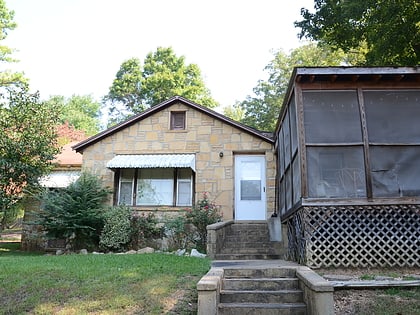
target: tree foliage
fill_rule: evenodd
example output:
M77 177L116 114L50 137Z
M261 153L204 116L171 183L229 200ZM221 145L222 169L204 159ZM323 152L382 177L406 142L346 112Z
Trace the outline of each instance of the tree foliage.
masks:
M15 29L17 25L14 21L14 11L8 10L4 0L0 0L0 41L3 41L7 36L9 32ZM21 85L27 85L27 80L22 73L18 73L8 70L2 70L0 73L0 86L3 87ZM5 63L15 62L17 61L12 57L12 53L15 51L9 47L4 45L0 45L0 62Z
M22 199L25 190L31 190L37 187L38 179L51 170L53 157L59 152L57 142L56 128L58 120L58 108L53 104L49 104L41 102L38 94L30 94L24 89L12 89L7 92L9 97L4 96L0 103L0 212L4 213L11 209L15 203Z
M351 1L341 0L337 1L329 0L314 0L315 13L311 13L308 9L302 8L301 13L304 19L294 24L301 29L300 38L306 37L337 48L342 48L345 52L365 50L366 65L416 65L420 63L420 2L416 0L363 0Z
M35 223L40 224L47 232L47 236L60 239L65 239L68 245L75 249L84 248L91 246L95 248L99 246L99 242L100 234L104 224L104 204L109 195L109 190L103 186L102 181L97 177L91 174L83 173L77 181L71 184L66 188L55 191L47 191L42 197L42 208Z
M78 96L80 95L74 95L69 98L65 98L64 96L52 96L47 102L59 107L60 109L60 124L65 124L66 122L76 130L82 131L88 136L96 134L100 128L100 114L101 104L93 99L91 95Z
M211 108L218 105L216 101L211 97L210 92L206 87L202 78L200 68L194 64L186 64L184 56L177 56L171 48L158 47L156 51L147 55L142 66L139 59L133 58L123 62L104 100L111 102L110 113L111 119L116 117L117 120L127 116L127 114L135 114L160 103L176 95L185 97L200 104Z
M274 58L265 68L268 74L268 80L260 80L255 88L253 89L254 95L245 97L247 98L238 105L243 111L243 116L240 122L260 130L273 131L279 114L292 72L294 67L301 66L337 66L346 63L351 63L356 57L345 54L342 50L333 51L326 46L320 47L314 43L310 43L293 50L288 54L281 50L274 53Z

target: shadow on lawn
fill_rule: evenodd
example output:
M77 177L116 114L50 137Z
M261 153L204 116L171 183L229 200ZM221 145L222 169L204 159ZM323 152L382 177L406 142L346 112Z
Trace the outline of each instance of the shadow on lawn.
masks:
M21 251L21 230L6 230L0 233L0 256L30 256L39 255L43 253Z

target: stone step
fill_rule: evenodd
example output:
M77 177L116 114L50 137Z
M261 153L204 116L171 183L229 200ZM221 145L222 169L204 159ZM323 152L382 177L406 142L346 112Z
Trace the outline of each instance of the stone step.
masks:
M296 278L296 270L293 268L255 268L251 269L245 268L224 268L224 278L241 278L254 279L265 278L263 279L272 278Z
M242 242L238 240L237 242L227 243L225 241L223 248L221 249L222 253L223 251L227 251L231 249L250 249L259 250L263 249L265 250L270 249L274 249L273 248L272 244L263 242Z
M250 254L252 253L246 254L242 254L238 253L240 254L216 254L215 256L215 260L271 260L282 259L283 257L282 255L272 254Z
M227 278L222 280L222 286L224 290L238 290L242 291L257 290L271 290L275 291L284 290L299 290L299 282L297 278L269 278L249 279L245 278L237 279L238 278L232 279Z
M270 244L270 240L268 235L243 235L237 234L239 235L226 235L224 241L226 243L236 243L238 240L243 242L250 243L265 243Z
M253 290L248 291L230 290L226 290L222 289L220 293L220 302L223 303L280 303L303 303L303 292L300 290L281 290L277 291Z
M218 307L218 314L223 315L244 315L248 314L271 315L306 315L306 305L303 303L221 303Z

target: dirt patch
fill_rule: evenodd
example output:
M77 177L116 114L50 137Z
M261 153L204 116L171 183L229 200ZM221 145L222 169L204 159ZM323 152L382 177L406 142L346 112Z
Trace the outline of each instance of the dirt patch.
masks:
M418 287L407 289L381 289L373 290L369 289L363 290L334 290L334 306L335 314L340 315L361 315L390 314L397 315L420 314L420 290ZM390 277L394 279L403 279L409 277L420 277L420 268L364 268L356 269L352 268L346 269L318 269L314 270L320 275L331 275L346 276L353 280L374 279L377 277Z

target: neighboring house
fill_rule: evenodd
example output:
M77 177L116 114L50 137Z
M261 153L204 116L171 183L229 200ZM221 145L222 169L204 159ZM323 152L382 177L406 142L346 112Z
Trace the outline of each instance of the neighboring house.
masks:
M55 166L51 173L43 177L39 181L41 186L50 189L59 189L67 187L71 183L75 181L80 177L82 162L82 155L72 150L72 146L77 144L79 142L71 142L71 143L64 145L62 150L53 161ZM25 217L23 221L22 240L22 250L44 250L48 245L42 237L42 232L39 226L35 225L29 224L33 219L33 213L38 212L40 203L31 197L25 205Z
M420 266L420 69L416 67L374 67L370 68L344 67L323 68L296 68L292 74L276 132L276 150L278 158L277 185L278 189L277 204L282 222L287 226L289 258L312 267L325 267Z
M71 183L75 181L80 177L81 173L82 159L82 155L72 150L72 146L76 145L79 142L72 142L63 146L61 153L57 155L53 162L56 166L49 175L47 175L40 179L41 186L49 188L62 188L66 187Z
M87 170L101 177L107 186L114 188L114 195L110 203L114 205L128 205L139 211L156 211L162 216L175 214L192 206L207 192L211 201L220 206L224 220L265 220L274 212L275 200L275 160L272 134L261 132L232 120L208 108L201 106L181 97L173 97L121 123L77 144L72 148L83 154L83 170Z

